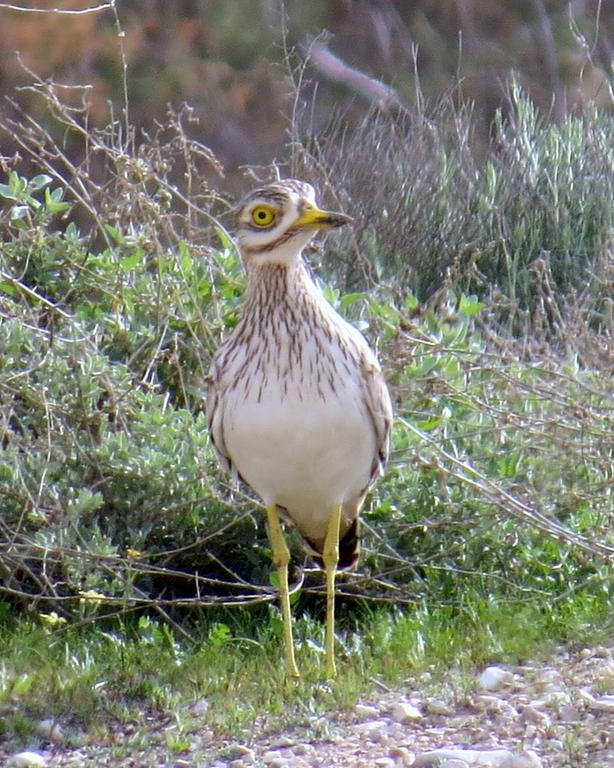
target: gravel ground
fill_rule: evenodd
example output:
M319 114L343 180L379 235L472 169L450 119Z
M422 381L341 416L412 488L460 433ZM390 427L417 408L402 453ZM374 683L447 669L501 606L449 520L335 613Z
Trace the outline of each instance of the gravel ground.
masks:
M174 721L161 722L152 717L149 740L141 727L124 725L102 743L91 743L71 749L59 723L40 723L40 730L48 736L33 746L31 756L3 753L0 743L0 764L10 766L105 766L155 768L209 767L220 768L326 768L334 766L357 768L466 768L473 766L503 768L614 768L614 638L609 645L579 649L560 648L543 664L487 668L478 672L475 682L452 670L444 681L425 673L398 690L386 690L348 710L315 717L310 722L282 733L271 734L264 719L250 740L241 743L221 739L205 728L192 732L183 748ZM192 704L192 713L198 716L198 708L206 709L206 701Z

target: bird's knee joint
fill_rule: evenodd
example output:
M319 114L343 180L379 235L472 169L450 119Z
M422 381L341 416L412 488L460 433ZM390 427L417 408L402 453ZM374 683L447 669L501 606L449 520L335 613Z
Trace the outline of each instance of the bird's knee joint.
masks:
M327 569L335 569L338 563L339 559L339 549L336 545L329 548L325 547L325 548L322 554L322 560L324 564Z
M274 552L272 560L274 565L278 568L287 568L290 562L290 554L288 550Z

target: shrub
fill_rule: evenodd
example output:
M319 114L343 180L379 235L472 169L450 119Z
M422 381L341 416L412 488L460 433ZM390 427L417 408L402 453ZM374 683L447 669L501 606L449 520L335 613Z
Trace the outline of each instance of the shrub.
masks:
M204 181L215 161L207 150L184 137L181 115L172 115L156 137L120 145L116 126L89 134L70 110L61 119L88 144L83 167L75 169L35 122L19 133L25 151L42 166L29 180L14 169L0 190L3 240L0 252L0 591L10 599L65 618L95 617L109 611L262 602L276 599L268 584L269 552L261 514L245 489L229 489L208 446L202 405L210 356L224 330L236 321L243 280L235 251L222 223L225 203ZM408 160L400 141L382 159L382 188L369 205L388 214L386 227L376 228L364 193L340 173L338 194L357 215L360 249L370 242L369 263L394 285L351 294L323 285L329 298L379 346L398 411L390 469L365 511L365 554L359 574L347 577L343 588L348 595L400 603L426 600L458 603L469 592L491 599L543 599L545 604L577 585L605 589L605 562L613 555L611 473L614 429L605 358L597 371L578 365L571 346L562 354L543 340L537 357L529 339L503 334L495 298L512 285L520 286L531 259L514 274L493 270L490 293L482 280L482 297L467 292L481 261L472 255L473 273L439 252L453 235L476 251L499 228L498 248L524 247L511 229L509 211L476 206L486 183L529 216L533 176L504 170L501 150L481 176L468 174L469 158L435 153L424 165ZM595 243L606 219L605 207L577 182L582 210L603 217L586 224L569 220L568 245L581 229ZM422 254L410 274L389 244L401 249L407 217L416 213L412 230ZM448 269L444 284L426 306L408 288L428 285L433 263ZM606 324L587 316L583 328L594 350L608 341ZM546 139L523 132L529 144L516 166L543 156ZM394 187L393 180L418 178L430 206L408 204L418 194L415 186ZM560 277L570 292L582 273L562 259ZM398 130L398 123L382 118L370 131L365 147L372 147L378 131ZM323 266L323 279L337 279L345 263L339 258ZM477 213L473 219L460 193L461 182L471 189ZM558 212L543 198L552 220L546 227L536 206L534 227L552 228ZM509 122L510 139L500 130L509 156L521 133ZM357 154L356 179L365 173L366 156ZM597 255L587 246L583 261L595 268ZM438 130L424 120L422 137L426 157L427 133ZM322 588L308 577L305 593ZM555 179L564 186L563 157ZM301 162L314 162L305 150Z

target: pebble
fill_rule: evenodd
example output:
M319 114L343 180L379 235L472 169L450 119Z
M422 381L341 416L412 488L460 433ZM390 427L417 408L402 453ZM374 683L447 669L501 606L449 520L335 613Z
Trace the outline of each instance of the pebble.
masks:
M289 747L295 747L295 741L289 737L283 736L275 740L271 746L272 749L277 749Z
M516 710L505 700L492 695L483 694L476 697L475 702L477 709L480 710L480 709L492 714L501 714L509 716L516 716L517 714Z
M454 714L454 709L449 705L443 701L438 699L434 699L426 702L426 711L431 714L439 715L450 716Z
M415 755L407 748L402 746L393 746L389 752L390 757L397 763L400 763L405 768L414 764Z
M482 671L478 678L478 687L483 690L490 691L495 691L513 683L514 679L513 675L510 671L494 666L489 666Z
M290 762L289 759L277 755L273 757L270 757L270 753L268 753L263 756L263 762L271 768L288 768ZM269 759L266 757L269 756Z
M614 713L614 695L605 695L598 698L595 698L591 692L584 688L580 688L578 691L579 696L585 701L590 709L594 711L599 711L603 712Z
M514 756L511 763L507 768L544 768L541 760L537 753L532 750L529 750L521 754Z
M43 737L55 742L59 742L63 740L64 734L61 727L57 721L52 719L40 720L36 725L36 730Z
M546 669L539 672L533 686L538 693L557 692L564 690L565 687L563 679L561 675L557 670L550 669Z
M357 704L355 707L355 712L359 717L366 718L373 718L378 716L379 712L378 708L370 705Z
M414 705L408 702L399 702L393 706L391 715L393 720L399 723L406 723L420 719L423 717L422 712Z
M476 766L492 768L512 768L509 761L515 756L509 751L504 749L490 750L456 749L440 749L417 755L413 765L417 768L435 768L441 765L445 765L450 761L457 761L468 766Z
M558 711L558 717L560 721L569 723L574 722L578 722L581 716L579 710L571 704L563 704Z
M254 750L241 744L233 745L232 750L233 754L238 758L243 758L246 760L253 762L255 759L255 754Z
M527 705L523 707L521 714L522 720L529 723L546 726L550 723L550 718L546 713L539 710L533 705Z
M469 764L465 761L460 759L453 758L453 759L446 760L441 764L441 768L468 768Z
M541 768L542 764L538 756L533 752L527 752L515 754L506 749L477 750L471 749L440 749L423 753L417 756L414 762L414 768L458 768L464 768L468 766L478 768Z
M368 738L373 738L374 734L386 728L387 724L384 720L379 719L377 720L371 720L360 723L353 726L354 731Z
M15 768L38 768L46 765L46 760L41 754L28 751L17 753L12 756L9 761L9 765Z
M556 691L549 694L546 699L546 703L547 707L557 710L563 706L571 704L571 700L569 694L564 691Z

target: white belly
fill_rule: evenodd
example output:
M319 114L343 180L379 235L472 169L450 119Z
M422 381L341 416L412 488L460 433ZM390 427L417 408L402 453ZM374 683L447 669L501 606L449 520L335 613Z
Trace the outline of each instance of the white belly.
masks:
M357 387L351 380L339 383L334 393L328 390L325 399L309 388L299 397L286 390L283 397L273 381L258 399L235 392L229 400L224 422L224 437L229 454L242 477L258 494L265 504L277 504L286 508L305 536L316 538L321 536L333 506L357 497L369 483L373 461L377 452L372 424Z

